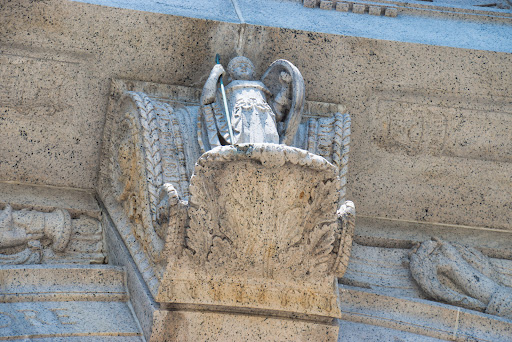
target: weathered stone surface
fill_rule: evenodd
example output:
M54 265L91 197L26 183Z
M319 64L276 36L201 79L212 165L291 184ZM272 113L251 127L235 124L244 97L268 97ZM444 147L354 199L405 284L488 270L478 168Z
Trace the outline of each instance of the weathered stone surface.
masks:
M102 336L125 336L130 341L141 341L140 335L127 304L120 302L104 302L98 301L82 302L78 301L66 302L22 302L6 304L0 304L0 338L12 340L21 340L29 338L62 338L65 342L64 337L95 337L102 342Z
M113 301L124 301L128 299L124 282L124 273L122 268L104 265L20 265L18 266L0 266L0 272L2 280L0 287L0 295L2 303L15 302L44 301L44 300L63 301L77 300L82 301L90 300Z
M434 299L475 310L483 311L490 314L506 317L512 320L512 288L502 285L508 281L503 279L501 274L494 268L489 259L475 249L456 244L451 244L438 238L431 241L426 241L412 250L410 257L411 261L410 266L413 277L423 290Z
M304 73L309 99L346 105L346 109L331 111L340 114L313 118L309 124L299 126L300 138L293 143L333 161L346 150L331 137L345 128L347 110L353 113L353 161L349 181L349 198L356 200L360 212L367 216L444 224L454 242L457 235L489 256L512 258L506 244L509 236L492 229L511 230L510 183L509 132L510 94L510 26L407 16L409 9L401 8L396 18L307 9L299 2L265 1L238 0L243 12L230 10L225 23L52 0L38 2L28 1L7 2L1 11L0 42L0 74L2 82L0 133L9 142L0 146L0 180L85 188L95 188L102 128L111 78L135 79L153 82L185 85L197 89L203 85L217 52L227 59L244 54L256 62L256 70L262 70L278 57L290 60ZM106 197L102 197L134 260L143 277L153 292L157 293L162 267L158 268L158 239L164 230L158 224L161 199L175 209L168 217L177 227L181 224L188 186L194 163L180 163L192 156L184 154L172 170L173 188L162 185L163 196L153 192L153 199L147 200L151 189L145 189L138 202L127 196L126 206ZM457 308L453 325L446 329L436 324L425 324L404 306L369 294L360 301L379 307L357 316L363 321L382 326L391 321L394 328L424 333L441 331L438 338L497 340L510 338L510 321ZM85 213L76 208L84 204L58 196L50 201L33 200L30 195L20 194L14 202L11 193L0 199L2 209L10 203L15 211L23 209L50 213L58 208L68 211L71 217L80 213L99 219L99 210L93 206ZM386 253L377 249L393 246L407 248L425 234L421 224L411 223L419 231L390 229L380 233L358 234L359 241L379 241L374 257L401 262L402 252ZM178 2L159 3L160 11L181 15L191 8L204 14L212 7ZM491 11L485 8L468 11L464 8L447 14L463 19L477 14L480 19L508 23L511 15L500 13L500 19L486 18ZM414 302L422 312L435 313L443 319L453 319L435 310L447 306ZM162 106L157 115L173 119L196 115L193 110L186 110L175 116L167 115L172 111ZM369 285L398 285L380 276L366 280ZM75 336L68 340L93 341L97 337ZM396 8L387 7L386 15L396 17ZM151 222L133 226L142 217ZM54 193L68 193L68 189L52 189ZM231 2L223 1L222 6L232 9ZM506 265L505 260L495 260L490 263ZM168 130L168 136L171 141L175 133ZM308 1L315 8L320 1ZM443 34L433 35L442 26ZM61 339L37 336L42 340ZM140 296L151 297L149 290ZM340 157L335 166L344 164ZM142 201L148 208L137 207Z
M90 189L94 188L98 169L98 159L111 79L117 77L179 84L188 83L191 73L197 73L195 84L200 87L199 79L208 72L208 63L217 52L226 55L233 50L237 29L233 24L192 19L192 23L182 17L98 6L69 1L52 1L34 3L27 1L3 4L1 15L1 37L0 73L3 79L0 106L3 114L0 126L2 137L9 140L11 144L1 146L0 180ZM197 46L188 40L196 35L204 38ZM187 38L178 38L174 32L187 32ZM173 58L182 54L187 57ZM102 22L102 30L97 26ZM196 68L202 63L204 68ZM198 50L209 51L203 54Z
M58 208L66 210L74 217L81 215L85 215L99 219L101 213L93 191L86 191L78 189L63 188L40 186L12 183L0 183L0 204L2 208L9 204L16 210L25 208L26 209L37 210L45 212L49 212Z
M392 10L386 16L393 17L397 17L397 9L405 14L417 16L440 17L456 18L461 19L484 20L491 22L497 22L506 21L512 17L511 5L505 0L500 0L494 3L489 3L484 0L468 3L464 1L429 1L431 4L426 4L412 3L400 0L391 2L385 2L361 0L350 3L338 1L338 4L346 5L350 4L355 6L355 13L362 14L366 12L360 8L368 7L369 2L368 13L372 15L381 15L384 10ZM332 1L315 1L303 1L304 7L313 7L320 2L320 8L328 10L333 8ZM394 6L390 8L385 8L390 4Z
M340 297L342 320L380 327L383 332L382 340L388 340L384 337L389 337L393 341L407 335L406 341L431 341L431 339L422 339L423 336L449 341L469 341L473 340L492 341L504 341L512 339L511 320L489 315L474 311L435 302L408 298L394 297L383 294L372 293L370 290L342 285L340 289ZM366 336L368 332L364 331L359 334L354 331L354 335L362 339ZM344 342L343 331L340 331L340 339ZM416 334L421 336L415 337L408 334ZM341 322L340 329L345 325ZM403 331L409 333L404 335Z
M348 267L344 277L339 280L340 284L369 289L376 293L384 294L390 296L416 298L426 298L412 277L409 266L409 259L408 254L411 250L396 248L364 246L354 243L352 249Z
M34 264L41 263L103 263L105 258L103 243L103 228L97 219L82 215L73 219L68 211L61 209L56 209L50 212L44 212L26 209L15 210L8 204L0 213L0 265Z
M292 340L301 342L314 341L337 341L339 326L331 324L281 318L271 316L267 317L237 314L209 312L179 311L159 311L157 317L155 325L155 333L150 342L207 341L268 341L283 342Z
M35 109L20 116L9 110L0 128L13 147L1 146L5 162L0 165L2 180L91 188L95 186L102 127L108 100L110 78L121 78L202 87L217 53L229 60L239 51L254 61L256 70L263 70L278 57L289 60L301 70L308 87L308 99L345 104L349 113L354 113L352 141L357 145L350 174L352 181L350 198L358 204L358 211L364 215L508 229L510 208L502 205L510 195L507 191L509 163L470 159L463 156L478 153L480 147L494 155L499 149L485 149L486 143L471 138L465 146L453 146L454 156L423 154L409 156L402 150L391 153L367 137L376 135L374 118L387 122L385 111L390 108L378 103L391 98L378 89L409 93L407 102L414 105L403 109L405 115L415 119L418 108L428 108L430 99L439 102L431 107L436 115L460 110L472 118L483 110L493 112L484 119L483 131L490 137L497 133L490 146L509 143L510 139L503 135L503 116L510 111L506 106L510 84L510 54L484 50L509 51L498 46L510 47L506 24L480 29L474 24L456 22L445 34L432 37L429 29L406 30L405 26L415 24L406 18L379 26L379 33L386 27L388 36L362 35L386 40L349 36L369 25L337 25L332 16L340 13L303 8L299 3L274 3L256 11L250 11L256 4L245 2L240 4L249 23L242 31L234 24L70 2L48 1L28 4L22 1L6 4L2 12L2 73L5 89L13 89L18 81L28 92L26 98L46 99L44 94L33 96L29 87L51 89L52 78L66 78L58 101L73 107L49 116ZM13 90L7 90L5 107L14 107L23 96ZM426 127L424 137L437 136L439 129ZM181 11L178 5L168 5L166 13ZM473 32L472 39L460 39L460 32ZM298 15L295 19L286 12L292 6ZM403 41L393 40L397 32L404 34ZM378 199L389 195L397 200L391 202ZM450 127L457 127L458 118L451 118ZM97 23L103 23L102 35L97 28ZM187 39L173 32L186 32ZM16 66L18 62L28 64L26 68ZM416 18L417 25L429 24ZM331 33L310 33L316 29ZM412 143L404 149L409 150L417 145ZM50 77L44 75L53 67ZM367 16L372 20L387 19ZM465 144L464 139L453 142ZM52 135L60 135L56 142Z
M124 242L119 232L114 226L108 214L105 214L102 223L105 228L105 239L106 243L109 247L109 263L123 267L126 273L126 287L130 295L130 300L134 314L140 326L146 341L150 339L153 326L153 318L154 314L159 308L159 304L156 303L142 275L144 271L139 271L135 260L131 257L130 252ZM141 253L136 257L140 262Z
M358 220L358 228L354 237L354 241L365 246L374 246L381 247L410 249L415 245L429 239L433 236L439 237L447 241L455 242L475 248L490 257L512 260L512 250L509 243L512 239L512 232L504 230L442 224L435 224L423 222L417 222L374 218L370 217L360 217Z
M353 223L343 224L337 217L347 220L355 214L351 203L342 207L337 215L339 182L336 168L323 158L295 148L271 144L248 144L244 145L220 147L204 154L197 162L190 188L190 225L170 227L168 239L173 249L168 250L168 262L156 301L178 305L198 305L249 308L254 312L267 310L280 311L287 315L304 315L337 317L338 303L332 287L337 276L342 276L346 268L352 240Z
M434 342L445 341L445 340L417 334L411 333L407 331L397 330L369 324L357 323L346 321L340 321L340 333L338 337L338 342L353 341L378 342L386 341L409 342Z
M431 298L421 290L411 273L409 255L412 251L407 248L393 248L387 247L365 246L354 243L351 252L350 262L344 277L340 279L340 283L352 286L356 286L369 289L377 293L402 297L429 299ZM490 264L488 267L493 270L494 276L502 286L512 287L512 261L504 259L488 258Z
M140 332L127 303L128 297L123 269L110 266L72 266L57 265L47 266L32 265L28 266L0 266L0 277L2 281L0 285L0 338L11 340L39 339L55 341L116 341L115 336L122 336L128 341L141 341Z

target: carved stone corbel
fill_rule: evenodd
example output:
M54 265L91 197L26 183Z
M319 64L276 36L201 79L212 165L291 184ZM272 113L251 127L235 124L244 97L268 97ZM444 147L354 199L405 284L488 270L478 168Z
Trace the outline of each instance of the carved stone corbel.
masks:
M281 314L330 317L340 317L337 296L336 278L344 273L351 247L355 213L353 204L349 201L338 210L339 182L336 168L323 158L299 149L273 144L249 144L245 145L218 147L206 153L198 160L190 185L189 224L176 230L177 236L173 241L182 241L179 245L182 252L169 259L156 301L178 306L233 307L276 312Z
M302 104L297 104L292 111L300 111L288 126L288 133L297 132L294 139L286 137L301 149L276 144L241 144L234 150L229 146L211 150L200 156L202 139L218 133L215 123L211 124L204 116L209 107L201 105L201 89L116 80L106 124L98 192L155 299L167 305L232 305L237 301L228 294L235 287L242 286L241 296L250 295L255 304L247 302L237 307L245 309L251 308L316 317L339 317L335 279L342 276L347 266L353 234L355 212L353 204L345 201L345 187L350 137L350 117L341 105L306 102L304 119L297 124ZM286 64L278 63L265 80L270 84L275 81L276 111L287 118L292 109L285 97L299 98L304 88L287 88ZM266 226L266 239L252 235L277 217L282 217L279 226ZM240 212L239 222L232 215L214 219L216 211L230 207L229 213ZM296 203L288 203L292 197L285 198L299 183L303 186ZM249 249L264 263L249 269L256 261L249 258ZM260 196L244 200L247 186ZM232 282L205 279L211 276L232 277ZM209 282L220 291L213 295L205 286ZM192 295L178 286L190 288L191 284L198 284ZM264 284L269 282L277 286L267 291ZM221 174L225 168L232 168L235 173ZM288 184L283 175L288 175L295 184ZM242 245L245 241L254 245L247 250ZM252 168L244 175L242 164ZM247 233L242 240L236 239L243 232ZM225 303L218 300L225 293ZM200 192L212 188L208 195ZM269 184L281 188L277 192ZM232 178L236 172L240 173L237 179ZM227 184L228 179L238 187ZM196 291L205 291L200 297ZM261 83L251 81L251 86ZM261 215L255 214L258 207ZM235 281L238 275L245 276Z

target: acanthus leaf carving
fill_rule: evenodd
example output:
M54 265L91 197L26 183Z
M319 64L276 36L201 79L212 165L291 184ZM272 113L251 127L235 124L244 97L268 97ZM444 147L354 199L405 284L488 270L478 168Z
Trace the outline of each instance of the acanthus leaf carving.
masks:
M335 212L345 192L340 189L338 165L346 164L350 129L350 118L339 105L317 104L321 118L314 117L316 109L310 111L316 121L323 120L325 130L311 133L314 141L321 139L326 159L306 151L281 145L261 144L238 145L235 157L233 148L228 146L208 151L218 134L217 125L224 135L222 111L208 112L220 108L216 102L201 107L201 97L190 88L171 86L173 96L167 100L159 90L156 96L143 92L145 86L132 81L129 86L114 92L113 109L119 111L108 121L105 132L107 160L103 162L100 195L120 226L121 233L153 294L174 293L179 279L185 283L199 280L208 275L230 277L235 273L245 274L242 284L251 279L283 281L291 287L293 281L316 283L319 277L335 277L346 266L337 266L338 253L350 253L349 234ZM265 80L265 85L275 91L266 99L275 113L289 123L276 127L280 135L304 148L305 142L294 138L296 130L309 135L305 122L299 124L302 103L290 104L300 100L301 87L294 88L286 76L286 67L278 63ZM177 276L170 286L167 281L169 273ZM197 279L184 279L191 271ZM202 146L207 152L198 160ZM260 81L249 86L261 87ZM244 82L232 86L246 87ZM337 148L344 149L338 156ZM121 82L114 87L124 87ZM254 110L260 107L250 104Z
M151 101L147 95L142 93L131 93L132 97L139 111L139 118L142 129L142 135L145 152L145 167L149 198L151 205L150 207L151 217L154 224L158 221L157 212L157 207L159 203L159 198L160 188L163 184L162 171L162 159L160 153L159 130L154 107Z
M220 270L218 266L228 267L230 272L236 271L253 272L254 276L272 278L277 272L281 278L287 274L295 279L311 277L333 272L335 239L343 236L337 230L338 223L336 213L338 190L335 168L326 161L301 150L274 145L255 145L216 149L204 155L198 162L194 176L191 181L190 224L187 230L186 244L191 256L199 266ZM278 150L286 156L281 166L264 165L263 161ZM302 172L304 168L313 168L312 172ZM339 241L336 246L343 245Z

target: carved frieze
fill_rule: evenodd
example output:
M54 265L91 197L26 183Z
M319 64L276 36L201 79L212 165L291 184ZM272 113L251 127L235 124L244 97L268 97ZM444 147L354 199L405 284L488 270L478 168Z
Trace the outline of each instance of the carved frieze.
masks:
M0 265L34 264L45 263L103 263L105 258L103 243L103 234L101 226L97 219L83 215L73 219L68 211L61 209L57 209L51 212L43 212L27 209L15 210L8 204L0 213Z
M465 103L463 98L454 94L450 97L435 94L425 95L421 92L399 92L393 93L386 91L377 100L372 111L374 116L373 121L373 139L376 144L388 152L416 156L420 155L439 156L501 162L511 162L510 151L512 144L511 134L508 128L512 123L510 114L512 110L505 100L501 99L487 105L488 99L481 100L479 104Z

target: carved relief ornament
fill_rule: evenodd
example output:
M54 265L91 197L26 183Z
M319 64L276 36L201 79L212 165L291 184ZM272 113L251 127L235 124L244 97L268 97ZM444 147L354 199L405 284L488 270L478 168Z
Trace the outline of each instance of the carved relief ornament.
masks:
M445 302L454 305L512 319L512 288L506 285L502 274L496 271L489 258L473 248L435 238L425 241L410 251L410 267L413 277L427 295L432 299Z
M0 265L34 264L45 263L103 263L105 257L103 249L103 237L101 225L96 219L82 215L78 218L72 218L68 211L61 209L57 209L51 212L44 212L28 209L14 210L9 204L0 213Z
M127 81L113 82L112 99L105 129L104 147L98 191L114 223L121 234L153 295L161 302L180 304L193 302L200 304L214 303L222 296L207 289L205 277L223 274L226 280L228 275L246 273L247 277L224 282L214 281L213 287L225 292L241 286L252 294L247 298L253 298L258 294L263 309L273 296L289 293L278 303L297 303L297 295L303 299L321 293L325 294L321 310L301 309L304 314L335 316L339 313L336 303L335 278L342 275L347 265L351 246L355 212L351 202L345 203L345 185L350 137L350 117L340 105L309 102L301 103L301 76L286 77L299 71L288 62L277 62L268 71L262 82L241 84L232 108L258 83L262 83L271 93L261 92L266 105L247 107L246 123L259 116L258 108L267 106L282 119L272 123L280 138L291 132L296 132L284 139L289 143L312 152L275 144L240 144L235 150L220 139L218 148L208 151L200 158L203 149L209 150L203 139L223 136L221 111L212 122L206 120L206 113L219 99L216 88L207 85L202 89ZM183 279L178 287L178 276L169 283L169 275L177 273L182 277L190 272L203 275ZM265 291L265 282L274 282L279 290ZM285 201L285 194L299 198L296 204ZM213 104L202 102L211 89ZM280 187L281 193L264 186L265 182ZM272 215L280 217L278 225L269 225ZM295 311L289 307L266 308L274 310ZM234 300L228 300L217 305L232 305ZM252 171L245 174L240 173L245 167ZM292 195L300 183L303 189ZM318 290L312 292L303 282ZM258 125L249 129L267 129ZM231 167L232 173L222 171ZM252 247L244 246L249 240ZM239 216L230 215L239 211Z

